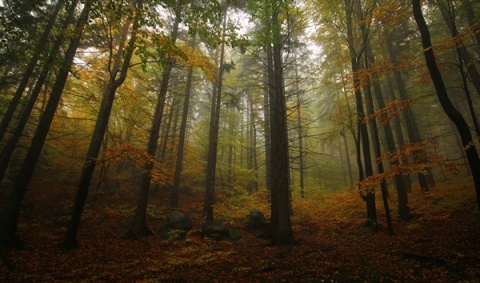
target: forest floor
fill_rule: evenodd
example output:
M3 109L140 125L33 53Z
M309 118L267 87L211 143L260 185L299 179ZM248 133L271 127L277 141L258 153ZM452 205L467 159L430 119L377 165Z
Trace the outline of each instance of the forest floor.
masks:
M377 199L379 231L374 232L362 226L365 214L365 205L356 192L307 195L306 199L294 201L293 231L297 244L290 246L269 246L268 241L256 238L243 228L247 205L241 207L241 202L252 197L244 196L235 204L219 206L217 210L226 223L238 229L242 237L235 241L217 241L202 237L199 232L202 222L202 197L182 195L181 211L193 219L194 229L182 240L164 240L156 233L140 241L123 239L122 235L127 231L132 220L135 200L133 191L130 199L102 195L89 200L83 216L79 234L80 247L64 254L59 247L65 234L69 208L73 199L74 189L56 188L39 186L27 196L21 215L19 227L20 236L31 248L27 250L12 250L11 254L17 268L11 272L4 264L0 268L0 282L282 282L480 282L480 217L473 186L451 181L439 185L430 192L420 192L417 187L409 196L413 219L407 223L396 219L395 196L391 196L394 236L388 236L379 193ZM153 232L166 222L161 197L153 195L150 202L148 222ZM255 204L266 208L266 204Z

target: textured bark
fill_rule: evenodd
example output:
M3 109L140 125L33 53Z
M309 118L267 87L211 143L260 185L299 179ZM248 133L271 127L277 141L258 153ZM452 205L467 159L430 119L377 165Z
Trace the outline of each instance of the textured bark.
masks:
M271 100L275 95L275 85L273 69L273 57L272 50L270 44L265 47L266 51L266 61L267 61L265 74L266 78L265 82L266 84L266 89L264 94L265 112L265 118L266 158L266 182L267 190L269 194L271 200L273 167L272 162L272 154L271 117Z
M480 207L480 160L474 143L468 125L459 111L453 105L449 97L441 74L438 68L431 42L429 30L422 13L420 1L418 0L412 0L413 10L413 14L421 35L422 43L426 64L428 69L437 94L437 96L443 109L447 115L455 125L460 136L469 162L470 170L471 168L479 209Z
M293 232L291 227L290 212L290 199L289 195L290 191L289 169L288 136L286 117L286 106L283 76L282 47L282 43L279 26L279 11L280 7L277 6L272 16L272 31L274 40L273 49L273 71L268 72L274 75L274 96L270 98L271 144L272 179L271 182L271 216L272 244L279 245L287 245L294 243Z
M75 27L76 31L75 36L71 39L63 61L58 72L56 80L52 88L48 102L39 123L31 144L20 170L19 175L15 182L13 189L6 202L6 204L0 216L0 245L4 247L13 245L18 241L17 224L20 207L33 174L34 170L39 158L61 96L69 74L71 66L77 50L84 27L87 22L89 13L92 5L92 0L90 0L85 3L81 14Z

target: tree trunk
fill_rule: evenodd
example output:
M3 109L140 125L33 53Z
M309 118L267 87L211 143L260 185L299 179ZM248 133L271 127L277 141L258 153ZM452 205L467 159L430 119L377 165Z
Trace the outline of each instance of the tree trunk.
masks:
M408 197L404 178L402 172L398 172L394 177L394 180L397 193L398 203L398 211L400 218L404 221L408 221L409 219ZM379 84L377 83L378 79L376 75L373 74L372 83L374 90L375 98L380 109L384 109L386 106L381 88ZM385 136L387 149L390 152L395 152L396 148L393 134L390 123L388 123L383 127L383 131ZM372 51L369 48L367 51L367 55L371 64L375 64L374 56ZM398 167L400 164L399 160L395 160L391 162L392 167ZM381 156L378 154L377 158Z
M6 202L4 209L0 216L0 249L5 249L5 247L13 246L20 241L17 232L17 224L20 207L33 174L36 165L39 158L62 93L68 77L85 25L87 22L89 13L92 6L92 0L87 0L84 6L75 28L76 32L74 37L71 39L51 92L48 102L38 125L30 147L20 170L19 174L12 191Z
M377 169L379 176L385 172L382 159L380 161L381 153L381 147L377 124L375 119L369 119L369 123L371 131L375 157L377 160ZM386 219L389 235L393 235L393 229L392 225L388 200L388 193L387 182L384 178L380 184L381 186L382 198L384 206ZM370 115L375 112L374 107L373 97L370 85L371 85L373 80L367 77L367 85L365 88L365 94L367 110L367 114ZM369 66L368 56L365 56L365 68L368 70ZM367 47L367 53L370 48L371 47Z
M123 60L122 68L120 68L121 61L124 51L124 45L127 39L130 26L130 21L125 25L122 32L122 36L117 53L115 57L112 69L109 72L109 80L105 89L102 95L102 100L88 151L84 163L81 176L76 194L74 206L66 238L62 245L62 250L67 251L76 247L78 230L85 203L87 198L93 173L97 164L97 160L105 133L107 128L116 92L119 86L125 81L132 56L135 49L135 43L141 15L142 4L142 0L138 0L135 15L135 19L130 37ZM117 79L118 72L120 74Z
M279 12L280 6L273 11L272 22L272 31L274 40L273 47L273 69L274 81L274 97L270 97L271 145L272 178L271 181L271 220L272 244L279 245L285 245L294 243L293 232L291 226L290 214L289 181L289 168L288 135L286 119L286 108L285 93L283 77L282 48L282 38L280 33Z
M420 133L415 130L419 128L416 125L416 120L413 113L412 109L408 108L404 113L404 119L407 130L407 135L410 143L415 143L421 141ZM395 82L396 82L400 99L405 101L409 99L407 95L407 89L405 83L399 70L394 71ZM391 37L387 37L387 49L389 53L389 56L394 66L398 66L399 64L393 44ZM425 175L425 174L418 172L417 177L422 191L428 191L429 189ZM413 151L413 162L424 162L417 156L423 156L423 150Z
M301 97L299 85L298 67L297 62L297 57L295 52L295 86L297 95L296 96L297 102L296 100L297 106L297 133L298 137L299 155L299 167L300 189L300 193L301 199L305 197L304 179L304 175L303 144L303 130L301 112Z
M24 129L29 119L31 113L34 107L38 97L43 87L49 73L57 56L61 46L65 38L62 32L55 41L36 81L32 91L28 97L27 102L22 111L22 113L13 133L0 156L0 181L4 177L15 148L22 135ZM72 5L62 25L62 30L67 29L73 18L77 2L71 4ZM9 116L8 112L4 115Z
M476 18L475 12L474 11L474 7L472 6L472 2L477 0L460 0L463 6L467 16L468 22L471 27L476 26L477 26L477 32L475 32L475 36L477 44L477 53L480 53L480 34L478 31L478 25L480 24Z
M161 124L169 82L170 75L174 63L173 59L168 58L162 76L162 80L157 98L157 102L151 128L147 146L147 153L150 157L145 162L139 194L139 196L132 225L125 235L126 238L141 239L146 236L152 234L146 223L146 213L148 201L148 197L150 189L150 185L152 177L151 173L154 167L154 160L159 136L159 132ZM180 20L179 16L180 12L179 11L174 23L171 38L172 36L172 45L175 44L178 34L178 28Z
M474 143L468 125L461 114L454 106L450 100L441 74L438 68L431 42L429 30L422 13L420 1L418 0L412 0L413 10L413 14L421 34L422 44L424 51L425 60L440 103L445 112L455 125L461 138L464 149L467 156L472 173L479 209L480 207L480 160Z
M180 128L179 139L177 149L177 154L176 158L174 180L171 194L170 203L170 207L174 208L178 208L179 202L179 193L181 174L183 167L182 162L183 164L184 149L187 126L189 107L191 93L191 89L193 77L193 68L192 66L188 69L185 95L184 99L183 106L182 118ZM195 37L190 46L193 48L195 45Z
M266 48L266 59L267 63L266 69L264 75L265 77L264 88L265 126L265 147L266 169L266 188L271 200L272 182L272 166L272 156L271 119L271 112L270 108L271 102L271 97L275 97L275 84L273 70L273 56L270 44Z
M352 168L349 152L348 144L345 133L344 129L342 129L340 133L342 137L344 145L344 147L346 158L347 165L349 177L349 184L352 189L353 185L353 177Z
M477 116L476 116L474 107L472 99L467 82L466 73L470 75L471 80L479 95L480 95L480 75L472 61L472 57L463 42L455 41L457 53L459 60L459 69L462 80L462 82L466 97L469 110L476 134L480 136L480 128ZM451 35L455 40L458 35L458 31L456 25L455 12L453 3L449 0L440 1L440 9L444 20L450 32ZM467 67L467 71L465 74L464 65L468 66Z
M353 77L353 86L355 95L355 99L357 115L357 125L359 138L358 143L361 141L365 171L365 179L373 175L373 168L371 159L370 146L368 132L366 123L364 121L365 116L364 111L360 80L358 72L359 70L360 59L354 48L353 41L352 7L353 3L349 0L345 0L346 15L347 23L347 39L349 43L349 47L351 62L351 66ZM375 197L375 191L370 190L366 192L360 192L366 202L367 210L367 222L375 225L377 220L376 214ZM360 176L360 182L364 179Z
M41 54L47 44L50 34L59 12L63 6L65 1L63 0L58 0L43 33L29 62L12 99L6 112L3 117L2 121L0 124L0 141L2 140L7 130L9 124L11 120L23 94L37 64ZM72 3L72 7L76 7L76 2ZM69 20L66 20L67 24L69 24Z
M222 38L220 50L219 68L218 73L217 80L215 83L212 99L210 122L208 152L207 159L206 178L205 201L206 222L214 222L214 215L213 206L215 202L215 196L214 192L215 186L216 164L217 160L218 136L220 115L221 97L222 93L224 66L225 40L226 27L227 11L224 9L222 32Z

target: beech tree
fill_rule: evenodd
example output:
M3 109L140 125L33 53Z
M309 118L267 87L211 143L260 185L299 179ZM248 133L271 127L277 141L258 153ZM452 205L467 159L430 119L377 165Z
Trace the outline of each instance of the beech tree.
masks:
M477 199L478 205L480 209L480 173L480 159L467 123L460 112L455 107L452 103L448 95L444 81L436 62L434 50L431 41L429 29L423 16L420 0L412 0L413 14L421 35L422 46L426 64L436 91L440 104L447 115L455 125L460 136L472 173Z

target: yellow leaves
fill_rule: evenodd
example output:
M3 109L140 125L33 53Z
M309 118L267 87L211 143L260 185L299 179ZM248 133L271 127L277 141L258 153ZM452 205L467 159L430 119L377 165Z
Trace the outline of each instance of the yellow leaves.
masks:
M156 36L154 40L151 44L154 45L167 53L168 58L171 58L183 65L189 67L200 68L211 82L215 81L215 74L217 69L208 56L203 55L202 52L197 49L181 43L173 42L171 37L162 35L160 36Z
M173 58L177 61L187 66L200 68L203 71L210 81L215 81L215 77L214 73L216 73L216 68L211 62L209 57L205 56L198 50L194 48L184 45L178 45L178 47L184 56L181 56L177 54L173 54Z

